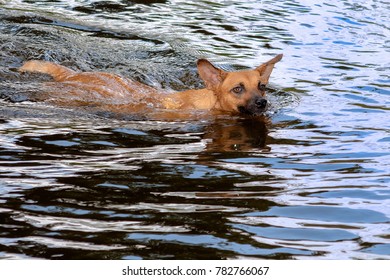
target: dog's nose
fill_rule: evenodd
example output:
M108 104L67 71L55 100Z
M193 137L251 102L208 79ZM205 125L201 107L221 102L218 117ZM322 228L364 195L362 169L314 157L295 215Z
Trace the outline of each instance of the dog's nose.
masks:
M256 106L260 109L262 109L266 107L267 105L267 100L262 98L261 99L257 99L255 102Z

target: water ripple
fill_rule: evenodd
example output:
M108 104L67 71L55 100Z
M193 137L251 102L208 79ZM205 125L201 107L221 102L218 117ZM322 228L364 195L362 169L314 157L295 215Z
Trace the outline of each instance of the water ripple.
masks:
M245 258L296 259L389 259L390 199L389 186L390 154L389 79L388 47L389 30L387 1L339 1L330 3L323 1L182 1L36 1L2 1L0 15L0 200L1 259L43 258L48 259L241 259ZM40 92L51 85L47 76L18 73L17 69L26 59L42 59L59 62L75 70L117 73L168 91L202 87L195 65L196 58L205 57L226 71L254 68L279 52L285 55L273 70L268 93L272 106L267 116L261 119L249 119L236 116L213 116L200 112L189 113L185 118L163 120L155 114L116 114L90 107L62 108L46 104Z

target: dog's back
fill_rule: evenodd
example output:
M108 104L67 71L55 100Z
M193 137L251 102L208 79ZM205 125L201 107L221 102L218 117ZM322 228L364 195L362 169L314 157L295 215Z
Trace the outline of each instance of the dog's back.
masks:
M77 72L69 68L50 62L44 61L32 60L27 62L18 70L21 72L43 73L52 76L55 81L65 84L70 88L78 89L81 92L90 91L102 95L102 97L121 98L130 96L133 97L138 94L145 94L149 95L157 93L155 89L146 85L111 73L101 72Z

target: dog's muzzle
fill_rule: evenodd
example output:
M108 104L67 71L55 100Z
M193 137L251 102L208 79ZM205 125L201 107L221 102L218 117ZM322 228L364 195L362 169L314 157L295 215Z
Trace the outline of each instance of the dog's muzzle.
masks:
M248 115L255 116L263 114L267 109L269 101L268 103L267 99L260 97L256 97L252 99L251 99L246 106L239 106L238 108L239 112Z

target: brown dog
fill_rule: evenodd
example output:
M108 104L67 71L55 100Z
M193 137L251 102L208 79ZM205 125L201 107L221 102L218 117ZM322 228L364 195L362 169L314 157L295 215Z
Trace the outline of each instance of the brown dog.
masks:
M78 97L79 103L92 103L103 108L107 100L116 100L115 104L126 103L127 98L133 100L133 106L126 106L130 113L142 109L140 104L152 104L157 108L190 110L188 109L212 110L233 113L241 113L249 115L261 115L268 108L268 103L265 97L266 86L275 64L283 58L281 53L272 59L262 64L254 70L227 72L215 67L205 59L197 60L198 72L207 87L202 89L162 94L158 90L144 84L109 73L99 72L86 72L78 73L66 67L51 62L31 60L25 63L18 71L25 72L36 72L49 74L67 90L57 91L59 101L61 98L60 94L64 94Z

